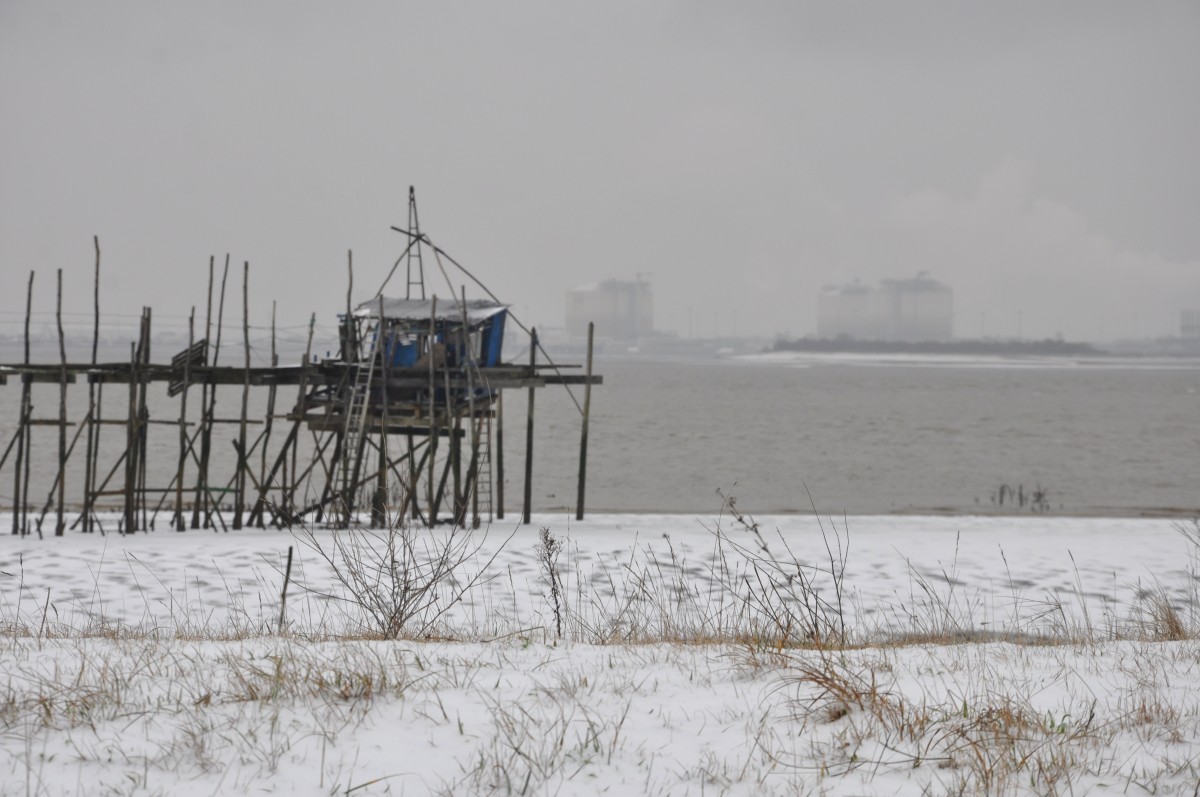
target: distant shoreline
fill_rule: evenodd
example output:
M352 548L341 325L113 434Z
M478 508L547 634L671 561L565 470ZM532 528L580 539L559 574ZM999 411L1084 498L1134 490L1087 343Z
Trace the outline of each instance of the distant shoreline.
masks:
M1033 341L1011 340L967 340L914 342L873 340L860 340L845 338L803 338L792 340L776 340L767 351L774 352L797 352L875 354L932 354L965 355L1018 356L1105 357L1114 355L1091 344L1051 339Z

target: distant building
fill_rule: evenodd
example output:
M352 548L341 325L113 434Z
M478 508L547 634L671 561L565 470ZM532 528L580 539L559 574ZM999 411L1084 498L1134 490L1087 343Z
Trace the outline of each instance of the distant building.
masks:
M1200 310L1185 310L1181 312L1180 331L1180 336L1185 339L1195 340L1200 339Z
M595 322L596 336L619 340L635 340L653 332L653 298L649 282L642 280L630 281L613 279L587 285L568 291L566 306L566 328L569 335L579 337L586 336L589 322Z
M818 303L818 336L824 338L848 337L860 340L900 341L911 342L944 341L952 339L953 295L950 288L928 277L923 272L913 279L884 280L878 288L856 283L846 286L828 287L821 293Z

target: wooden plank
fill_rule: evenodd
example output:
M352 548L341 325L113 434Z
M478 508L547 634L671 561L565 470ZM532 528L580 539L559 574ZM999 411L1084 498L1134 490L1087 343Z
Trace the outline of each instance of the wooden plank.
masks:
M601 375L569 374L533 372L525 367L478 368L480 377L491 389L541 387L552 384L563 385L603 384ZM335 385L340 383L344 370L341 364L322 363L307 371L299 366L262 366L249 368L249 381L251 386ZM74 383L81 377L94 384L126 384L134 378L131 364L68 364L66 368L69 383ZM234 366L194 366L188 379L192 385L243 385L247 375L246 368ZM4 383L8 375L19 376L32 383L58 384L61 376L62 365L32 364L26 365L0 365L0 383ZM389 368L388 391L427 388L429 377L425 369L404 368ZM146 363L137 368L138 378L148 383L180 383L183 378L183 369L161 364ZM448 374L451 389L466 391L472 384L472 378L463 371L451 369ZM446 376L439 368L434 376L437 382L442 383Z

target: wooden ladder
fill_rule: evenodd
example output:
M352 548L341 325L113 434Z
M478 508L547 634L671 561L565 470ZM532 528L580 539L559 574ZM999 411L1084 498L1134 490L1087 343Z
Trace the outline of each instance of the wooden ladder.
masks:
M342 485L341 489L343 525L350 527L354 505L353 494L358 481L366 421L370 403L371 385L375 368L375 358L379 328L377 324L368 330L367 335L370 341L365 356L357 361L346 407L341 469Z
M492 518L492 482L491 417L489 415L479 419L480 448L476 465L475 480L472 488L475 494L473 501L474 511L472 520L473 526L476 519L486 516L490 522Z

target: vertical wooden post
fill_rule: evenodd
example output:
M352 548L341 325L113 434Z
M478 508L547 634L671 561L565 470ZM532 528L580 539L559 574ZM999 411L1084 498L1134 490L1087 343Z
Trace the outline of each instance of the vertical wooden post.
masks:
M528 403L525 460L523 514L523 524L529 524L531 520L532 470L534 435L534 418L535 388L531 385L528 390ZM530 340L530 380L536 376L536 356L538 341L536 328L532 328Z
M476 370L470 324L467 308L465 286L460 287L463 330L463 339L466 367L468 422L470 433L470 452L463 498L464 503L463 514L464 521L467 507L465 502L469 499L472 512L472 526L478 528L480 521L478 509L478 492L476 482L476 475L478 464L478 429L475 416L475 394L474 375Z
M384 337L385 330L383 297L381 293L379 300L375 347L379 357L381 370L380 403L381 408L379 442L379 458L376 479L376 484L372 502L372 527L383 528L387 526L386 508L387 486L387 441L389 420L388 407L388 394L389 362L392 355L390 341ZM368 367L374 367L373 361Z
M504 483L503 434L503 390L499 389L497 393L496 402L496 454L495 485L496 501L495 514L497 520L504 520Z
M136 433L137 355L137 345L130 341L130 352L129 391L128 399L126 433L126 449L123 515L124 519L123 532L127 534L132 533L136 524L135 493L137 448Z
M244 260L243 285L243 331L244 353L243 388L240 416L238 444L238 460L235 480L234 515L232 527L236 530L241 529L243 524L243 512L245 499L246 471L249 465L246 448L250 363L250 354L248 312L248 286L249 262Z
M206 466L208 445L207 432L209 377L204 380L201 384L201 400L199 420L200 445L201 449L191 523L191 528L196 529L200 527L201 506L207 504ZM203 363L206 367L210 364L208 354L212 343L211 334L212 304L215 258L210 256L205 329L205 346Z
M83 529L85 533L92 531L92 492L94 484L95 466L94 459L98 441L98 417L96 397L96 385L89 375L88 384L89 398L87 420L88 425L86 444L83 501ZM99 288L100 250L98 236L94 236L95 262L94 297L94 325L91 358L91 366L95 366L97 362L99 319Z
M435 293L431 300L431 311L427 353L429 365L428 378L428 436L429 452L427 486L428 510L427 525L432 528L436 522L435 463L437 446L436 401L435 350L436 342L436 312L437 298Z
M151 330L152 308L146 306L143 311L143 339L139 360L138 409L138 425L137 429L139 450L138 469L138 497L141 507L141 521L140 528L144 530L151 528L147 520L146 478L147 474L148 450L149 416L147 397L152 334Z
M29 465L28 461L32 453L29 449L29 424L31 383L29 373L22 372L22 391L20 413L18 424L18 443L15 467L14 500L12 534L27 534L27 528L24 523L25 507L28 502L27 494ZM24 364L28 366L30 355L30 323L33 281L35 272L31 271L28 283L24 331Z
M353 520L355 483L361 445L354 452L345 447L349 424L353 422L350 413L356 388L357 373L347 367L344 371L342 386L345 391L343 405L344 417L337 448L342 454L334 457L332 479L340 478L343 486L340 494L341 502L340 511L344 527L349 528ZM348 281L346 300L346 313L343 325L343 362L348 366L359 361L359 346L353 314L352 296L353 278L352 249L347 251ZM343 469L340 475L337 470L339 466ZM359 443L363 440L360 434Z
M418 496L418 475L420 471L415 460L415 452L413 436L411 430L407 435L408 464L409 476L407 490L406 502L411 513L411 519L415 520L420 517L420 512Z
M64 515L67 454L66 434L67 430L67 361L65 349L65 340L62 322L62 269L57 269L57 280L56 321L60 354L60 397L58 427L58 457L59 465L58 474L55 536L63 536L65 529L65 519Z
M311 315L304 358L301 369L296 414L299 422L307 413L307 377L311 354L311 347L315 324L315 313ZM292 482L288 490L286 505L290 518L292 514L295 502L295 491L299 489L300 473L297 462L298 446L293 444L291 460ZM286 478L284 483L288 483Z
M377 512L380 528L388 525L388 514L385 506L388 501L388 461L390 453L388 446L388 428L391 423L390 411L391 393L388 382L391 378L391 362L395 355L396 335L390 331L388 337L384 338L383 294L379 295L379 325L376 331L376 349L383 343L379 357L379 373L384 383L379 385L379 406L382 411L382 421L379 428L379 472L376 483ZM397 526L404 522L403 507L396 517Z
M472 528L479 528L481 521L479 509L478 482L480 463L479 459L480 455L480 427L483 419L475 420L472 413L470 422L471 434L471 452L468 464L467 481L469 493L472 522Z
M194 337L195 308L193 305L189 318L189 333L187 353L183 366L183 380L180 406L179 427L179 452L175 482L176 486L175 509L173 524L177 531L184 531L186 526L183 514L183 487L185 466L188 447L187 420L187 404L191 372L191 352L195 342Z
M594 323L589 322L588 329L586 364L586 374L587 380L584 387L584 397L582 417L580 452L576 509L576 520L583 520L584 516L586 471L590 408L591 381L593 366Z
M346 306L345 327L346 333L343 356L344 361L348 363L358 359L356 336L354 335L352 299L353 279L352 250L348 250L348 286L346 298Z
M95 447L93 451L91 466L91 484L88 490L88 517L93 526L100 526L101 535L105 534L103 528L96 517L94 511L97 491L96 484L98 473L98 461L99 457L102 426L99 420L103 418L103 393L104 383L100 382L96 387L96 396L94 417L95 421Z
M272 431L275 412L276 386L273 380L268 389L268 399L261 455L260 484L260 493L269 493L271 485L268 480L267 461L269 444ZM272 304L271 329L271 346L270 363L272 368L278 367L278 358L276 346L276 303L273 299ZM265 528L260 500L255 508L258 512L258 527ZM283 491L281 487L280 494L280 503L283 503ZM286 485L286 468L284 481ZM270 478L274 478L273 473Z
M31 477L31 466L33 455L32 432L32 374L23 374L23 381L22 426L23 430L24 454L21 492L22 496L22 502L20 512L20 526L22 535L29 535L29 501L28 497ZM37 531L40 540L42 536L40 526Z
M460 426L461 420L451 390L449 360L449 340L447 340L447 362L443 370L443 375L446 415L446 427L449 438L448 465L453 475L453 499L451 503L453 522L456 527L462 527L461 515L464 507L461 492L461 469L460 465L461 451Z
M220 500L223 500L223 495L214 502L210 486L210 475L209 471L211 452L211 440L215 419L215 409L217 402L217 386L214 382L210 387L205 424L205 434L202 442L201 467L203 474L205 516L204 527L213 527L213 519L214 509L223 528L225 523L220 515ZM223 329L223 311L230 257L227 252L218 298L216 339L213 348L212 367L214 371L218 363Z

